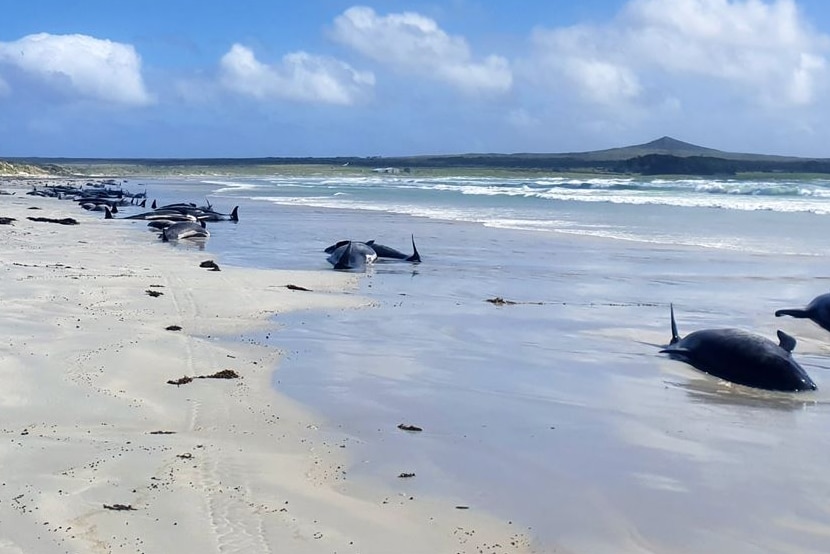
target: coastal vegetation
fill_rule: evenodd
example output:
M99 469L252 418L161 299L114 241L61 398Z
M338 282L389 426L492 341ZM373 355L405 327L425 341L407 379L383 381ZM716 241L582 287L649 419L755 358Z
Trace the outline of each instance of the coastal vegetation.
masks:
M0 162L0 175L67 176L194 175L198 176L292 174L348 174L372 172L380 173L432 175L462 172L479 176L521 172L566 174L727 176L732 177L748 173L770 177L810 174L822 176L830 174L830 158L807 158L745 153L731 153L695 145L667 137L663 137L645 144L586 152L564 153L481 153L387 157L369 156L230 158L169 158L161 159L139 158L106 159L52 158L14 158Z

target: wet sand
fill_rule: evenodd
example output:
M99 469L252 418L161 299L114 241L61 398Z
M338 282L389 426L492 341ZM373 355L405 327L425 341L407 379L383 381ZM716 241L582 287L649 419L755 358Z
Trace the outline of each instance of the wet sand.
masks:
M0 335L0 429L4 440L0 449L0 552L263 552L322 553L529 552L533 538L481 510L463 510L437 495L402 495L398 489L361 485L351 490L348 485L350 445L316 414L275 391L270 383L281 353L266 341L226 339L266 332L274 314L300 310L351 311L367 305L368 300L355 293L354 276L328 271L290 271L223 267L223 260L194 249L168 248L125 222L107 222L65 201L25 196L28 185L6 180L0 188L17 194L0 196L0 216L16 219L11 225L0 225L0 269L2 273ZM208 376L231 369L239 378L195 380L178 385L167 383L185 377ZM30 221L29 217L76 218L78 226ZM213 257L222 271L209 271L198 264ZM290 290L288 284L301 286L313 292Z

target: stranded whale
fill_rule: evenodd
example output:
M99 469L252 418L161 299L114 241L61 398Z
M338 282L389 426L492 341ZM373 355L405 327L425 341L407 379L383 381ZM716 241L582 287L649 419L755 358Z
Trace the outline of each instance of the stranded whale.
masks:
M782 309L775 312L775 317L788 316L796 318L806 318L811 320L826 330L830 331L830 292L816 297L803 309Z
M414 234L411 238L413 251L413 255L409 255L389 246L376 243L374 239L361 243L371 248L376 254L378 259L386 259L401 260L416 263L421 262L421 257L415 245ZM325 253L332 254L335 250L344 246L351 241L347 240L341 240L323 249Z
M207 230L204 222L179 221L169 225L162 230L161 237L163 242L167 242L173 240L177 240L189 238L205 238L209 236L209 231Z
M761 336L738 329L706 329L693 332L682 338L678 334L672 305L671 310L671 322L672 336L670 344L661 351L676 360L683 361L701 371L730 382L761 389L792 392L817 389L816 385L806 372L793 358L791 353L796 344L796 340L782 331L778 331L779 345Z
M393 248L382 244L378 244L373 240L366 242L376 253L379 258L394 259L412 262L415 263L420 263L421 259L418 251L415 245L414 238L414 234L411 237L413 251L413 255L408 255Z

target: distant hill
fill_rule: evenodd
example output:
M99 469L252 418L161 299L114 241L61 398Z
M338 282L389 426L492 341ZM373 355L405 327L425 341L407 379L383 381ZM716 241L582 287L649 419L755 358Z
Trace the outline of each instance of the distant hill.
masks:
M594 161L614 161L625 160L641 156L654 155L667 155L681 157L702 156L730 160L757 161L797 161L805 158L757 154L728 152L704 147L681 141L668 136L664 136L660 138L644 144L602 150L573 153L556 154L555 156L576 158Z
M788 173L813 173L830 174L830 159L823 159L727 152L700 146L665 136L643 144L595 151L563 153L480 153L386 157L292 157L181 159L177 158L155 159L12 158L14 163L37 167L45 174L105 175L168 174L223 174L272 173L286 166L329 166L338 170L392 168L396 171L409 171L415 169L473 169L477 171L492 169L522 171L583 172L638 174L732 175L743 172Z

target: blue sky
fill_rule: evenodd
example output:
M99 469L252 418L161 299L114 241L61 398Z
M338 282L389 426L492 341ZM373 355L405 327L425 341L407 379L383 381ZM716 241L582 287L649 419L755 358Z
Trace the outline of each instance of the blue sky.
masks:
M645 142L664 135L722 150L830 157L830 4L822 0L452 0L442 2L391 0L380 2L246 0L234 3L205 0L28 0L4 2L0 41L0 157L226 157L444 154L470 152L558 152L590 150Z

